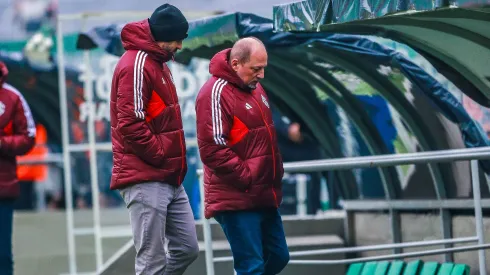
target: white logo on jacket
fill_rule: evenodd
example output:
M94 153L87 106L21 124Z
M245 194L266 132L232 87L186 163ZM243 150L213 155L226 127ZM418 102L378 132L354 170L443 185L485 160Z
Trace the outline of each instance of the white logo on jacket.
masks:
M268 103L265 97L263 96L265 95L261 95L263 103L269 108L270 108Z
M6 107L4 103L0 101L0 116L4 114L5 112L5 107Z
M170 79L171 79L173 85L175 85L175 83L172 72L169 70Z
M245 106L247 110L251 109L253 107L248 103L246 103Z

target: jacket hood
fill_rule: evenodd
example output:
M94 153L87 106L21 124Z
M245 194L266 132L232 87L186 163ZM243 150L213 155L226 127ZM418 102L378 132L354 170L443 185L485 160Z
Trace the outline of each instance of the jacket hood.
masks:
M8 74L8 70L6 66L3 62L0 62L0 88L6 81Z
M219 52L211 59L209 67L209 71L211 75L221 78L233 84L241 89L245 91L251 91L251 89L246 85L244 83L239 77L233 69L229 63L229 56L232 48L228 48Z
M121 35L122 44L125 50L140 50L144 51L149 54L152 58L162 62L167 62L173 58L173 54L166 51L162 49L158 46L151 33L148 20L147 19L136 22L129 23L122 28Z

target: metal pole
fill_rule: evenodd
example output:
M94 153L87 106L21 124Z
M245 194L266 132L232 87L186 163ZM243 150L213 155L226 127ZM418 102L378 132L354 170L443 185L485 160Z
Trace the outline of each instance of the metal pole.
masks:
M362 212L367 211L377 211L393 209L400 210L439 210L440 208L450 210L474 210L474 198L469 199L458 199L436 200L427 199L399 200L386 201L376 200L360 201L348 200L344 201L344 209L351 211L358 211ZM481 201L483 208L490 208L490 199L482 199Z
M211 228L210 221L205 218L205 197L204 182L204 178L202 170L198 170L199 184L200 191L201 207L201 218L203 229L203 234L205 250L206 274L209 275L213 275L215 274L214 270L213 255L212 241Z
M390 209L389 212L390 222L392 234L392 237L393 243L402 243L401 221L401 216L398 210L396 210ZM402 247L395 247L392 251L396 254L404 253Z
M96 111L96 105L94 100L93 81L93 76L90 63L90 55L89 51L84 51L85 74L86 78L84 82L84 87L86 99L85 104L88 104L89 110L87 124L89 148L89 155L90 173L92 194L93 214L94 230L96 267L96 271L98 271L102 268L103 262L102 242L101 235L100 209L98 175L96 142L95 133L95 121L94 114Z
M72 189L71 166L69 146L69 128L68 119L66 83L64 56L64 50L62 30L62 23L59 18L57 21L57 53L59 93L60 97L60 103L62 134L64 169L64 182L65 190L66 212L67 239L69 262L69 270L72 275L76 274L77 269L76 262L74 228L73 207Z
M45 211L46 209L46 201L45 197L46 191L46 182L37 182L35 186L36 193L37 197L37 207L38 211ZM52 166L48 167L51 168L51 167Z
M443 209L442 206L439 210L440 217L441 221L441 230L443 238L444 239L449 239L453 238L452 229L452 216L449 210L447 209ZM446 262L453 262L454 260L454 255L449 253L443 256L443 260ZM445 243L444 248L449 248L453 247L452 244L446 244Z
M296 175L296 184L297 204L297 215L300 217L305 217L307 213L306 204L307 197L306 193L307 187L307 176L304 174L300 174Z
M472 237L468 237L453 239L446 239L426 241L410 242L394 244L387 244L352 247L332 248L326 249L322 249L303 251L298 251L290 252L290 257L299 256L307 256L326 255L343 254L363 252L388 250L398 248L413 248L431 246L450 244L463 243L468 243L475 242L478 240L476 236ZM225 262L232 261L233 257L229 256L227 257L218 257L214 259L214 262ZM394 255L399 253L395 253Z
M464 252L476 250L490 249L490 244L484 244L482 245L464 246L460 247L445 249L428 250L398 254L380 256L376 256L360 258L351 259L331 260L290 260L288 264L320 265L339 265L364 262L377 261L383 261L399 259L418 257L424 256L437 255L447 253Z
M461 149L413 153L399 154L392 154L364 157L355 157L310 161L303 161L291 163L285 163L284 166L285 172L309 172L333 170L338 170L358 168L369 168L376 167L393 166L409 164L425 164L435 162L450 162L475 159L488 159L490 156L490 146L481 148Z
M480 186L478 160L472 160L471 163L472 185L473 189L473 194L475 210L475 220L476 232L478 239L478 244L483 245L485 241L484 238L484 231L482 214L481 199ZM479 261L480 275L486 275L485 250L478 250Z

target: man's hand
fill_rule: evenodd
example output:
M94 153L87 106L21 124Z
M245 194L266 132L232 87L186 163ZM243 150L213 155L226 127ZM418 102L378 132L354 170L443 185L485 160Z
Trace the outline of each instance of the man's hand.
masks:
M300 130L300 124L298 123L293 123L289 126L288 131L288 133L289 139L296 143L301 143L303 139L303 137Z

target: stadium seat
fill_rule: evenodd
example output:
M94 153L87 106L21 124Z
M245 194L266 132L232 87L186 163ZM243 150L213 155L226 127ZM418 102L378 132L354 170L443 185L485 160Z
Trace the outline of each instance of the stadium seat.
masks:
M468 265L464 264L455 264L451 272L451 275L469 275L470 273L470 267Z
M422 260L417 260L406 263L405 261L390 261L370 262L351 264L349 267L346 275L470 275L470 266L464 264L429 262L424 263Z
M377 262L367 262L362 270L361 275L374 275L377 267Z
M348 269L347 274L348 275L360 275L364 266L364 263L354 263L356 264L351 264Z
M374 275L387 275L388 270L390 266L390 262L386 261L381 261L383 262L378 262Z
M419 260L408 262L403 273L403 275L417 275L421 269L423 264L423 261Z
M420 270L420 275L436 275L438 270L440 266L440 263L436 262L428 262L424 263L421 272Z
M455 265L454 263L443 263L440 267L438 273L438 275L451 275L453 269Z
M393 261L392 263L391 261L389 272L388 270L388 275L401 275L404 270L406 263L402 261Z

